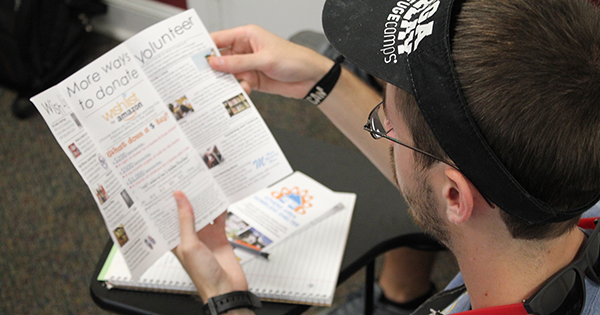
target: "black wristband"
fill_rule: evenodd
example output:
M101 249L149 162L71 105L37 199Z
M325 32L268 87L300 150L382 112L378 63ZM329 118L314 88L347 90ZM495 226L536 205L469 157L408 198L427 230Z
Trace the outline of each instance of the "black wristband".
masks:
M340 64L344 61L344 57L340 55L333 61L335 62L333 66L330 70L309 92L304 98L315 105L319 105L329 94L336 84L340 76L341 72L341 68Z
M258 297L249 291L234 291L226 294L213 297L208 299L206 304L202 308L205 315L218 315L234 309L247 308L253 310L263 307Z

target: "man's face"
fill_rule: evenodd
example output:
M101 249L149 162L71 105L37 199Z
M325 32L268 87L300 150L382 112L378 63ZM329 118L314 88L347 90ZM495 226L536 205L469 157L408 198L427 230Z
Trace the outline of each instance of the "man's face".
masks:
M430 169L423 170L415 164L414 154L421 154L391 141L391 146L390 153L391 161L394 177L398 186L409 206L409 213L420 227L426 232L444 244L448 245L449 237L447 228L438 211L439 205L436 200L434 190L428 179L428 174ZM385 110L387 121L383 122L386 126L386 129L393 128L387 135L410 145L414 145L411 134L402 116L396 106L396 87L388 83L385 93L383 109Z

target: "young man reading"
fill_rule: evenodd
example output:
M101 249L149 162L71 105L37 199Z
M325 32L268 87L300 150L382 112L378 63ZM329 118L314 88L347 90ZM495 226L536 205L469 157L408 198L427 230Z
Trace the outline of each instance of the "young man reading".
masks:
M596 314L600 313L599 234L577 228L580 215L600 200L600 11L587 0L507 0L497 1L401 0L328 0L324 8L323 25L330 43L350 61L387 83L384 100L373 109L379 98L346 70L338 71L331 61L309 50L289 43L255 26L214 33L213 38L225 56L210 59L213 69L234 73L248 92L252 89L298 98L319 96L319 107L387 176L394 179L410 206L411 213L422 228L447 246L457 257L461 273L444 292L427 301L415 314L452 314L472 310L478 314ZM176 192L181 224L182 243L174 251L194 281L203 300L216 301L229 292L247 290L246 279L223 233L224 216L196 234L189 204L181 193ZM251 313L252 303L239 309L225 309L232 313ZM214 303L209 302L205 309L218 314ZM373 141L381 137L389 141Z

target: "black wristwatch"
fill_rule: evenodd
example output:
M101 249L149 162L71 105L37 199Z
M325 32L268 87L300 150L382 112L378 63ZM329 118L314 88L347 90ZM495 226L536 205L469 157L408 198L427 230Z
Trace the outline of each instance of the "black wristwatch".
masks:
M206 304L202 308L205 315L216 315L224 313L230 310L242 308L248 308L252 310L259 309L262 305L258 297L249 291L235 291L214 297L208 299Z

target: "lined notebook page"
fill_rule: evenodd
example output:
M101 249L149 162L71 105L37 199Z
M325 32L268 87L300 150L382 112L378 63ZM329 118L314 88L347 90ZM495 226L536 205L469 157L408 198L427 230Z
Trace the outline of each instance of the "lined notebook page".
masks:
M109 287L122 288L136 290L144 290L161 291L179 293L195 293L196 289L191 279L173 253L169 251L158 260L142 275L138 281L133 280L123 257L119 251L117 246L113 245L104 267L98 277L98 281L106 281Z
M352 193L336 193L341 197L344 208L310 227L285 240L270 250L269 261L257 258L246 263L242 266L246 274L250 290L262 299L283 302L330 306L333 299L351 221L356 195ZM162 257L147 271L142 275L139 281L133 281L122 256L114 245L103 268L98 277L98 281L106 281L109 286L135 290L165 291L179 293L194 293L196 290L191 280L175 256L169 251Z
M245 272L251 291L263 299L278 301L294 301L298 303L330 306L333 299L351 221L356 195L349 193L338 193L342 199L344 209L332 215L321 222L299 233L270 249L269 261L261 259L255 259L242 266Z

